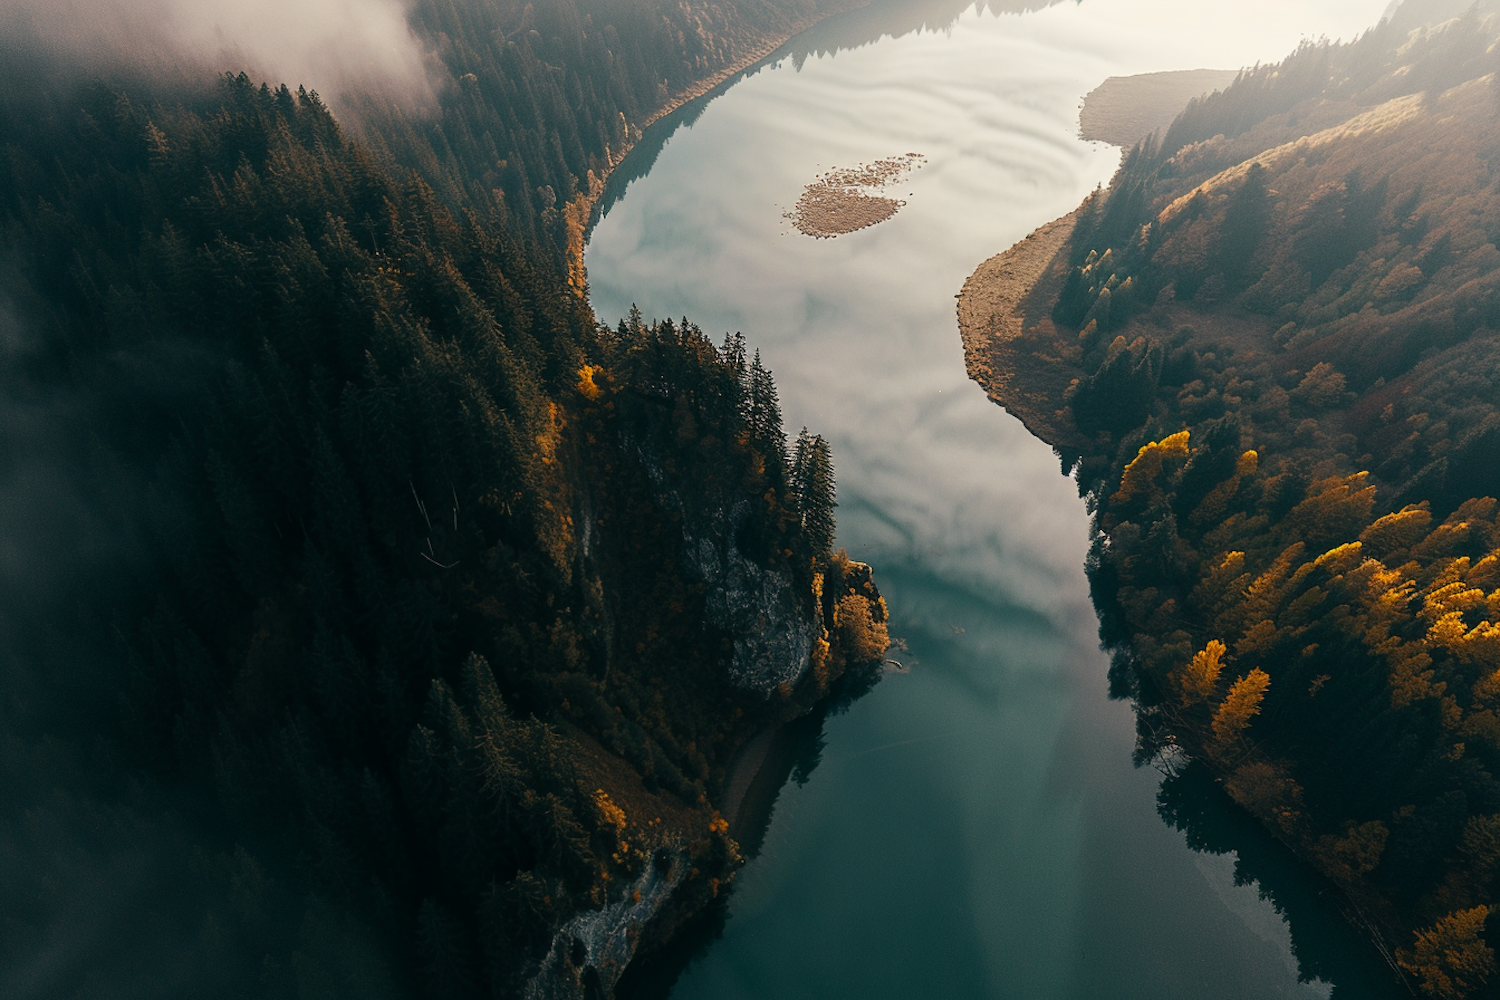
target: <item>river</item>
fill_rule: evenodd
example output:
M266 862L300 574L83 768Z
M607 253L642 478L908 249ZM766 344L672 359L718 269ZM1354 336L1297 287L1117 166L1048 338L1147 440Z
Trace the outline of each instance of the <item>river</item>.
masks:
M826 997L1216 1000L1377 996L1384 972L1289 867L1223 810L1210 789L1183 811L1201 818L1185 835L1158 815L1159 772L1133 766L1134 720L1129 704L1111 700L1085 574L1088 514L1054 455L966 378L953 298L972 269L1109 181L1119 150L1076 138L1080 99L1108 76L1188 67L1231 68L1281 58L1304 37L1351 37L1380 17L1386 0L1305 3L1288 0L1070 0L1027 13L879 0L873 9L825 21L737 82L657 123L613 179L586 254L592 300L602 318L621 317L634 301L647 317L688 316L713 336L742 330L777 377L787 428L807 426L831 439L839 475L838 542L875 567L909 666L824 726L818 765L782 790L759 852L740 874L719 939L701 949L670 989L675 1000ZM818 241L799 234L784 216L817 173L910 152L926 158L896 193L908 203L889 221L836 239ZM1307 915L1290 928L1277 906Z

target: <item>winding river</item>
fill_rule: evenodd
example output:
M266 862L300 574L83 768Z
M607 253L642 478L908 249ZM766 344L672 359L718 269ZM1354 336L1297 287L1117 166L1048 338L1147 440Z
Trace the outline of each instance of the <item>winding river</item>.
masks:
M585 258L598 314L617 318L635 302L647 316L688 316L713 336L740 329L776 374L788 429L806 425L832 440L839 476L838 542L875 567L909 666L824 725L817 765L781 791L760 851L741 873L719 937L655 987L679 1000L800 997L1216 1000L1380 996L1381 968L1292 869L1273 885L1274 858L1248 829L1237 853L1206 827L1177 830L1158 815L1159 772L1132 766L1133 711L1110 697L1084 572L1088 515L1053 454L966 379L953 296L980 262L1072 207L1114 172L1119 150L1076 138L1080 98L1108 76L1170 69L1229 68L1280 58L1304 37L1350 37L1377 20L1387 0L1069 0L1026 13L960 7L961 0L877 1L877 7L823 22L743 78L657 124L613 179ZM801 236L784 215L818 173L911 152L926 157L893 194L907 202L891 220L833 240ZM1176 811L1207 815L1217 807L1207 800ZM1289 927L1277 907L1308 914ZM1248 865L1254 850L1273 862Z

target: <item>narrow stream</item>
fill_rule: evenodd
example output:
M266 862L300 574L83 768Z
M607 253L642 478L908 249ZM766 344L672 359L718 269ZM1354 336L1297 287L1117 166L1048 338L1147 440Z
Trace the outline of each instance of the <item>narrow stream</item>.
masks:
M961 0L878 1L876 8L824 22L732 87L659 123L617 175L585 257L596 311L612 320L636 303L647 317L688 316L712 336L740 329L776 374L788 430L806 425L831 439L839 475L839 543L875 567L909 666L825 726L819 766L781 792L760 853L740 874L721 936L685 968L670 994L677 999L986 997L1184 1000L1375 995L1379 964L1336 924L1292 930L1254 884L1236 885L1236 854L1198 852L1157 814L1158 772L1132 767L1132 708L1110 700L1085 575L1088 515L1056 457L965 378L953 297L976 265L1075 205L1115 170L1119 150L1076 138L1080 98L1110 75L1194 67L1231 68L1280 58L1304 37L1350 37L1377 20L1387 0L1291 1L1071 0L1024 14L961 8ZM832 240L803 237L783 216L818 172L913 151L927 159L894 194L908 203L888 222Z

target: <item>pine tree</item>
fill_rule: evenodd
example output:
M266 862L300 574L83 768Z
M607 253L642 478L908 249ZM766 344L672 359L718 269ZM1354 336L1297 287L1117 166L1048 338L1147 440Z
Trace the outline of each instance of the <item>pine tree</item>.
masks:
M799 433L794 446L789 487L791 503L800 516L805 514L809 492L808 474L813 437L805 425Z
M830 447L821 435L808 437L805 428L799 437L793 477L793 492L798 502L804 534L815 554L822 557L832 549L835 533L836 487Z
M1221 658L1227 650L1220 640L1210 640L1204 649L1195 654L1192 661L1182 670L1177 679L1184 703L1190 705L1205 700L1215 692L1222 667Z
M786 463L784 434L777 390L771 372L762 365L758 349L745 376L745 414L752 440L763 449L769 464L784 472Z
M719 350L721 358L737 378L742 378L745 370L746 356L746 342L743 333L737 332L733 334L726 333L723 343Z

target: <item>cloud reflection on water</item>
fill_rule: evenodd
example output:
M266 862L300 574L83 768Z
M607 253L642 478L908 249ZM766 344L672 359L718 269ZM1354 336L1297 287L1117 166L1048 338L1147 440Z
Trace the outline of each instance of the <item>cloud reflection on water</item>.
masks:
M1156 816L1156 773L1132 768L1133 720L1128 706L1109 702L1083 566L1088 543L1085 509L1054 455L965 378L952 297L978 263L1076 205L1118 163L1118 150L1076 139L1079 99L1110 74L1279 59L1304 34L1351 34L1378 18L1384 0L1300 5L1222 4L1088 0L1019 17L966 13L948 28L845 49L828 37L807 48L833 54L755 74L670 137L646 180L635 184L595 232L587 257L595 308L612 319L636 301L647 315L688 315L710 334L741 329L776 372L788 428L806 424L832 441L840 481L839 541L873 564L916 664L829 724L822 766L808 785L783 792L764 853L742 876L724 941L682 981L678 997L816 996L820 982L891 998L926 991L905 966L869 979L860 965L872 949L844 939L812 960L800 953L815 910L824 926L884 914L886 942L923 970L956 963L975 971L965 995L1144 998L1325 997L1327 985L1297 983L1287 929L1268 904L1224 885L1223 865L1199 866L1180 835ZM909 203L888 222L832 241L801 238L780 217L819 171L909 152L928 158L901 193ZM939 840L953 853L924 890L907 878ZM1158 935L1141 914L1158 913L1171 932Z

